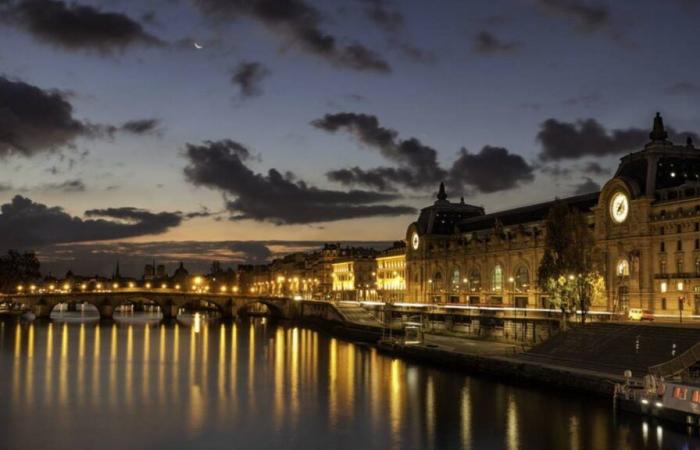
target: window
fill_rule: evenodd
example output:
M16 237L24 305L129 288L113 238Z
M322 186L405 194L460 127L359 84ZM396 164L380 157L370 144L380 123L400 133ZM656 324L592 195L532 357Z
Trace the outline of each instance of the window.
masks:
M515 307L520 308L526 308L528 304L528 297L521 296L517 296L514 300L515 300Z
M475 268L470 272L469 277L469 286L471 291L479 291L480 289L480 285L481 279L479 270Z
M665 242L661 242L660 245L660 252L665 252Z
M502 290L503 286L503 274L502 267L497 263L494 267L492 275L492 291L498 291Z
M684 269L683 265L683 261L682 259L678 259L676 263L677 265L676 270L678 274L683 273Z
M662 281L660 284L660 289L661 293L663 293L667 292L668 286L668 285L666 281Z
M696 259L695 262L695 271L696 275L700 275L700 259Z
M692 393L691 401L694 403L700 403L700 391L698 390L693 390Z
M697 221L694 225L694 229L696 232L700 231L700 223L698 222Z
M516 272L515 279L515 290L519 292L527 291L529 283L529 272L526 266L522 265L524 266L520 266Z
M676 228L676 233L681 233L682 229L681 231L681 225L677 225Z
M629 276L629 263L627 259L620 259L617 265L617 275L620 276Z
M460 278L460 272L459 268L455 268L453 271L452 278L452 287L455 288L459 288Z
M662 274L666 274L666 262L667 261L663 260L661 261L660 262L660 273Z
M695 239L694 244L695 251L696 250L700 250L700 239Z
M682 251L682 242L683 241L679 240L677 242L677 251Z
M550 303L549 298L544 296L540 298L540 307L546 309L550 309L554 306Z
M662 226L660 228L660 235L664 235L665 233L665 228L666 227Z
M687 388L678 387L674 387L673 392L673 397L680 400L686 400L687 394Z
M469 304L472 305L477 305L480 303L480 299L479 296L469 296Z
M666 310L667 308L667 303L666 298L662 298L661 301L661 308L662 310Z

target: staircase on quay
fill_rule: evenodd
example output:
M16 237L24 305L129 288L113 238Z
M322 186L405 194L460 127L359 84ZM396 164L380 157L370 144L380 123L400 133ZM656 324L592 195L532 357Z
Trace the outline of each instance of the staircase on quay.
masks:
M641 377L650 372L650 368L657 367L653 372L658 375L672 375L672 373L661 373L663 368L678 370L679 364L667 364L683 355L686 369L695 362L687 360L700 342L700 328L673 326L606 323L591 323L576 326L569 330L555 335L543 343L517 356L522 360L618 375L622 375L625 370L631 370L634 377Z

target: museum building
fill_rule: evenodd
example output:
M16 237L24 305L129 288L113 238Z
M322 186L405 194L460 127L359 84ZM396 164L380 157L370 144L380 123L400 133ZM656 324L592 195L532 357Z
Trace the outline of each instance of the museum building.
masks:
M700 149L695 148L690 137L682 146L670 142L661 117L657 113L648 143L640 150L622 157L616 173L598 192L487 214L482 207L449 201L442 183L434 204L421 210L419 218L408 227L406 235L406 302L460 303L474 305L507 305L525 308L550 308L548 298L537 288L537 271L544 252L545 219L551 207L559 200L583 212L593 229L597 247L604 258L605 299L592 307L599 310L623 312L631 308L649 309L658 314L700 314Z

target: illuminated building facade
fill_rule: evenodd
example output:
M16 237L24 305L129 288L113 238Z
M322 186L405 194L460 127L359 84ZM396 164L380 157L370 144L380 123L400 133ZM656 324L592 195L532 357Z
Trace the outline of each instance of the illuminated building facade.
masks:
M376 287L378 299L385 302L403 302L405 297L406 287L405 276L406 254L406 248L405 243L401 242L388 249L381 252L376 258Z
M623 157L615 174L598 192L559 200L584 212L594 232L597 247L604 257L605 298L593 308L619 312L634 308L652 309L657 315L677 315L684 311L691 314L700 314L700 150L689 140L682 146L669 141L661 117L657 115L649 141L643 149ZM544 250L544 221L555 201L487 214L481 207L449 202L442 185L435 203L421 211L419 218L408 227L406 234L406 301L452 303L479 305L509 305L519 307L550 307L547 298L537 287L537 272Z
M369 249L352 249L346 256L335 261L332 265L332 277L333 281L332 288L332 300L358 301L373 301L377 299L377 294L375 278L377 265L376 256L376 251Z

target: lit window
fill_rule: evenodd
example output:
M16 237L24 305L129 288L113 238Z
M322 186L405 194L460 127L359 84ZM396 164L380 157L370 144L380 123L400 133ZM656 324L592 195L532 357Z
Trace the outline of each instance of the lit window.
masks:
M502 290L503 280L503 276L502 267L498 264L493 268L492 281L492 290L497 291Z
M673 397L680 400L686 400L687 392L687 388L675 387L673 391Z
M698 390L693 390L692 395L691 401L694 403L700 403L700 391Z
M617 267L617 275L620 276L629 276L629 263L626 259L622 259L618 262Z
M668 287L667 282L663 281L665 282L661 282L660 287L660 291L663 293L667 292Z

